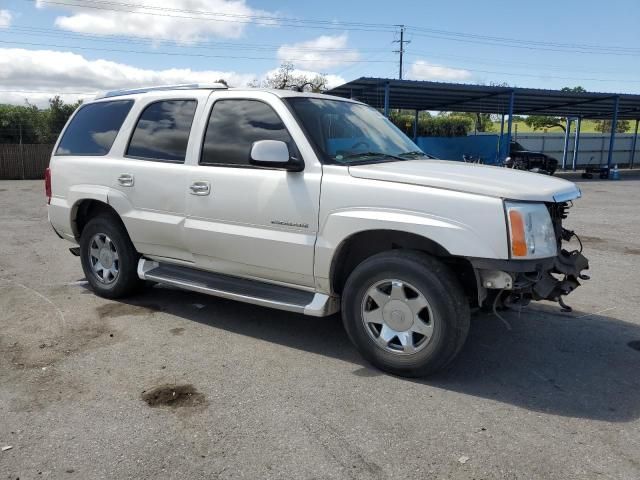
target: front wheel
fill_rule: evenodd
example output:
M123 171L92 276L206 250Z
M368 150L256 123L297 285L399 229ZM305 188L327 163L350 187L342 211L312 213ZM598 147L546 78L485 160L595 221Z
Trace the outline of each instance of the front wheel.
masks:
M420 252L395 250L370 257L358 266L348 278L343 292L342 307L344 326L351 340L366 359L379 368L394 374L411 377L426 376L444 368L453 360L464 344L469 330L470 320L469 306L458 281L449 269L438 260Z
M143 283L137 275L137 264L140 256L135 249L124 227L117 217L110 215L101 215L90 220L82 231L80 242L80 253L83 270L88 281L95 293L100 296L108 298L120 298L131 294L138 290Z

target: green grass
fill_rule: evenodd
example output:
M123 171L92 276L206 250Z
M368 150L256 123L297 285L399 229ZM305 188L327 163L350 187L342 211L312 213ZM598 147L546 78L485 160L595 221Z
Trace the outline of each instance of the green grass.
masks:
M525 123L523 122L514 122L513 127L515 133L517 124L517 133L563 133L563 131L560 127L556 127L545 129L534 130ZM581 133L603 133L596 131L596 121L592 120L585 120L582 121L581 128ZM629 122L629 127L626 133L632 133L636 122ZM500 122L494 122L495 132L500 133ZM572 124L572 132L575 132L576 124L574 121ZM506 123L505 125L505 131L506 129Z

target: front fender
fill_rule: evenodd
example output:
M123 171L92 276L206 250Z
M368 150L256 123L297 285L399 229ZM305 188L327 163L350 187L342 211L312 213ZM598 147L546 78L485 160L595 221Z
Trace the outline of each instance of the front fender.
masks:
M324 279L329 279L332 260L340 245L353 235L368 231L381 230L405 232L421 236L440 245L452 255L483 258L507 258L506 232L504 223L500 224L496 221L488 221L486 227L493 230L489 236L486 231L479 231L480 224L475 226L421 212L381 208L358 208L333 211L326 218L320 229L316 245L315 274L322 285Z

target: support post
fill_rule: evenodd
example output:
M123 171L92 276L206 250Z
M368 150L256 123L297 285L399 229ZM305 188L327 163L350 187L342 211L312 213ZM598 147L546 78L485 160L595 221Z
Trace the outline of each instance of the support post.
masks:
M613 117L611 124L611 132L609 144L608 158L607 162L607 166L610 170L612 164L614 147L615 145L615 141L617 126L618 115L619 103L619 98L617 95L615 98Z
M570 137L571 123L571 118L567 116L566 123L564 145L561 168L564 170L566 169L566 164L568 153Z
M503 162L510 153L510 148L512 131L513 119L513 114L515 99L515 91L512 91L510 97L509 110L508 115L509 115L507 127L507 136L505 144L505 151L503 155Z
M389 116L389 105L390 87L390 83L386 81L385 85L384 100L384 116L388 118Z
M572 159L572 170L576 172L577 164L577 159L578 155L580 138L582 117L578 117L576 124L576 131L574 145L574 149Z
M504 124L505 116L506 115L502 114L501 119L501 126L500 135L498 141L497 151L496 158L496 162L499 163L502 158L503 139L504 131ZM477 126L477 121L476 124Z
M635 153L636 149L638 133L638 128L640 120L640 119L636 119L635 126L635 131L632 143L631 153L630 164L629 168L632 169L634 166Z
M414 142L417 141L418 131L418 124L419 114L419 110L416 109L415 112L414 125L413 138Z

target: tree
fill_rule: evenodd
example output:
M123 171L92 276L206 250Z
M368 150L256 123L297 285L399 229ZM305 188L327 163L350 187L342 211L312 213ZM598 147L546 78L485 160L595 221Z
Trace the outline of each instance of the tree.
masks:
M441 115L449 117L466 119L471 126L470 129L479 132L493 132L495 129L491 114L485 113L459 112L441 112Z
M560 127L564 133L566 130L566 118L564 117L539 115L529 115L524 121L528 126L533 128L534 131L547 128ZM585 93L588 91L581 86L576 86L574 87L563 87L560 91L571 93Z
M249 83L249 86L257 88L265 88L284 89L297 88L303 91L309 91L317 93L326 91L328 87L326 75L322 74L318 74L313 77L295 72L295 66L291 63L283 63L274 74L268 76L262 81L255 80Z
M581 86L577 86L573 87L564 87L560 90L564 92L581 93L587 93L587 90L585 89Z
M55 142L55 140L64 127L64 126L69 118L82 102L81 100L72 104L66 104L58 95L49 100L49 109L44 112L44 118L45 120L48 139L47 143Z
M528 126L533 128L534 132L536 130L555 127L560 127L564 131L566 131L565 125L566 119L563 117L548 116L540 115L529 115L524 121Z
M82 102L67 104L57 96L49 100L49 108L42 110L26 102L22 106L10 105L0 105L0 143L24 143L53 143L66 123L69 117Z
M595 123L595 130L602 133L610 133L612 126L612 120L597 120ZM629 129L630 125L628 120L618 120L616 126L616 133L624 133Z

